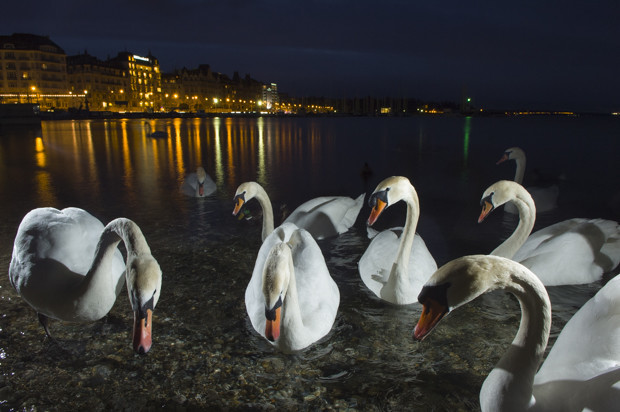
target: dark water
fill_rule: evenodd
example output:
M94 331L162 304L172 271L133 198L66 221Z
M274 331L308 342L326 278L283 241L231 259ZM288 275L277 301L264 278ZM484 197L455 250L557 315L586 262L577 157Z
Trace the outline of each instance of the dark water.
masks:
M254 179L264 186L276 206L287 204L290 210L313 196L370 193L387 175L409 176L421 199L421 216L418 229L439 265L464 254L488 253L516 226L516 221L498 212L482 224L476 224L481 194L493 181L514 176L514 164L494 165L506 148L520 145L528 156L527 180L534 168L552 179L561 175L559 209L538 217L537 228L571 217L598 217L620 219L620 174L616 159L620 148L620 119L600 117L550 118L434 118L177 119L152 121L153 129L168 131L169 139L147 139L143 120L43 122L41 129L0 129L0 267L8 271L14 236L22 216L35 207L82 207L105 223L120 215L138 222L164 272L162 295L155 312L153 349L144 357L133 354L130 343L131 313L125 291L105 320L83 326L53 321L51 328L58 342L46 339L33 311L15 294L6 275L0 277L0 409L5 410L215 409L342 410L476 410L481 382L513 338L520 316L517 302L503 294L494 294L456 311L423 343L413 342L411 333L419 314L419 306L395 307L380 301L364 288L356 266L368 243L364 224L370 210L365 205L355 226L343 236L319 241L331 273L342 291L339 312L332 332L323 340L297 355L281 355L253 331L245 312L244 293L260 243L260 221L240 221L231 216L233 195L239 183ZM554 312L552 341L566 321L601 286L602 282L592 285L549 288ZM201 164L219 186L215 195L202 199L184 196L179 190L185 176ZM395 204L377 222L378 229L404 224L405 207ZM366 161L374 173L365 181L360 173Z

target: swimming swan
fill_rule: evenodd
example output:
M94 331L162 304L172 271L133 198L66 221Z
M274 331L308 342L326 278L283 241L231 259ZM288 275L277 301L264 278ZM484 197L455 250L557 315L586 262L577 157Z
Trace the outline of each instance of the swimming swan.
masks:
M131 220L124 218L117 218L104 227L100 221L82 209L70 208L59 210L52 208L39 208L31 211L24 217L18 228L9 269L10 282L21 297L36 311L47 335L51 337L48 327L48 318L74 322L91 322L103 318L112 308L125 280L134 315L133 349L140 354L148 352L152 344L152 313L160 297L162 277L160 266L153 256L140 228ZM127 262L126 267L117 246L120 241L124 242L127 252Z
M512 235L493 251L492 255L507 257L523 264L535 273L546 286L590 283L601 279L603 274L612 270L620 263L620 227L617 222L609 220L574 218L557 223L542 229L530 235L535 221L536 207L527 190L517 183L503 180L495 183L485 190L481 200L482 210L478 222L482 221L494 210L507 202L512 202L517 208L519 215L519 223Z
M478 255L462 257L445 264L431 277L420 294L419 300L423 305L422 314L414 330L414 339L423 340L446 314L489 290L503 289L513 294L519 301L522 311L519 329L511 345L485 380L480 391L480 403L482 411L618 411L620 385L620 276L611 280L570 319L563 329L539 371L536 373L547 347L551 324L551 305L544 286L532 272L520 264L502 257Z
M331 329L336 316L340 300L339 288L331 277L320 249L316 242L308 232L290 223L286 223L276 229L262 244L251 279L247 287L245 295L246 309L254 329L280 350L287 353L302 350L326 335Z
M287 223L293 223L297 226L306 230L316 239L321 239L338 235L347 232L355 222L363 204L365 194L361 194L357 199L341 196L327 196L314 198L302 204L289 216L283 221ZM245 182L238 187L234 199L235 207L232 214L236 216L241 210L243 204L253 198L257 199L263 210L262 241L274 230L274 222L273 209L269 197L261 185L255 182Z
M437 264L428 250L424 241L416 232L419 215L419 202L417 194L414 188L406 177L395 176L383 180L377 187L369 199L369 204L372 208L368 221L368 225L372 225L386 208L402 200L407 203L407 214L404 228L394 228L382 231L374 237L359 262L359 271L364 284L378 297L391 303L398 304L408 304L417 302L417 296L424 283L437 268Z
M198 166L195 173L189 173L184 180L181 190L186 195L194 197L204 197L213 194L217 188L215 183L202 166Z
M546 187L527 186L527 189L534 200L539 213L546 212L555 209L557 206L557 200L559 193L559 188L557 184ZM524 152L521 148L513 147L506 150L496 164L499 164L509 160L515 160L516 166L514 181L520 184L523 184L526 162L526 157ZM517 214L518 212L513 204L508 204L503 208L507 213Z

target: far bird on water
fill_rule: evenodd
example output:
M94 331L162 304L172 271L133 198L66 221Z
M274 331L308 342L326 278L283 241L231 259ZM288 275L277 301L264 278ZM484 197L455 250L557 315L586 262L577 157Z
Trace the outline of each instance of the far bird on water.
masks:
M198 166L195 173L190 173L186 176L181 188L182 193L188 196L197 197L205 197L211 195L216 191L217 187L215 183L202 166Z
M379 184L369 199L369 204L372 208L368 221L368 225L373 225L383 211L392 205L402 200L407 204L407 213L404 227L388 229L381 232L374 237L359 262L359 271L364 284L378 297L391 303L402 305L417 302L417 296L425 282L437 268L435 260L430 253L423 239L416 232L420 211L419 200L414 187L406 177L394 176L386 179Z
M156 138L167 138L169 134L165 131L160 130L152 131L152 128L150 123L149 122L145 122L146 127L146 131L147 137Z
M546 212L557 208L557 201L559 193L559 187L556 183L545 187L535 186L526 186L526 188L534 200L536 205L536 209L538 213ZM520 147L513 147L506 150L502 156L496 163L499 164L509 160L514 160L516 164L516 170L514 180L515 182L523 185L523 181L525 172L526 160L525 152ZM516 214L518 213L513 204L507 204L504 208L505 212Z
M536 206L528 191L517 183L510 181L500 181L493 184L483 192L481 201L482 211L477 222L484 220L491 212L507 202L513 203L519 212L519 224L510 237L494 250L490 254L512 259L523 264L535 273L546 286L590 283L601 279L602 275L615 269L620 262L620 225L613 220L575 218L562 221L539 230L530 235L535 223L536 213Z
M47 335L51 337L48 325L48 318L71 322L91 322L101 319L110 311L122 289L122 285L126 282L129 299L134 313L133 347L136 352L142 354L148 352L152 344L152 316L161 292L162 274L159 264L152 255L148 244L137 224L127 218L117 218L105 226L97 219L82 209L70 208L59 210L52 208L39 208L31 211L24 217L18 228L9 269L10 282L17 292L37 313ZM122 241L127 249L126 265L117 246Z
M347 232L355 222L363 204L365 194L361 194L356 200L343 196L327 196L314 198L304 203L297 208L285 219L283 223L293 223L298 227L307 230L316 239L321 239L338 235ZM239 185L235 194L233 215L237 216L242 209L244 204L253 198L257 199L263 211L262 238L263 242L274 230L274 216L271 202L267 194L261 185L255 182L246 182Z

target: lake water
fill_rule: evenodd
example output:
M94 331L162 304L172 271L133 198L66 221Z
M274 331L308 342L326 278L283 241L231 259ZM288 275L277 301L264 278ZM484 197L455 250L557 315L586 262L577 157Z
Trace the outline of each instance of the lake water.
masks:
M478 393L483 380L515 335L520 317L518 303L506 294L494 294L454 312L425 342L413 342L412 331L421 311L419 306L396 307L382 302L366 289L356 267L368 243L365 224L370 209L365 204L354 227L342 236L318 241L331 273L340 289L341 301L336 323L328 337L295 355L280 354L253 330L245 312L244 293L260 244L260 220L238 220L231 215L236 186L251 179L263 184L276 208L285 203L290 210L314 196L370 194L378 182L391 175L406 175L416 188L422 205L418 230L439 265L464 254L488 253L517 226L515 219L498 211L478 225L480 195L493 182L514 177L515 163L495 164L507 147L521 146L528 155L526 181L534 168L549 177L561 176L559 208L537 217L537 228L571 217L620 218L620 173L616 159L620 149L620 119L607 117L499 117L495 118L419 117L413 118L227 118L150 120L153 129L168 131L168 139L148 139L143 120L44 121L40 129L20 128L0 129L0 265L6 273L0 277L0 410L220 409L225 410L473 410L478 409ZM106 319L85 326L53 321L50 327L58 342L47 340L33 310L17 296L6 277L16 230L23 216L31 209L43 206L84 208L105 223L123 215L139 224L164 272L161 297L154 314L154 344L147 356L134 355L131 346L131 311L124 291ZM554 311L551 343L572 314L604 284L610 275L592 285L549 288ZM185 177L201 164L217 184L218 192L207 198L190 198L179 191ZM405 206L398 204L388 209L375 225L378 230L404 224ZM360 175L365 162L374 172L366 181ZM259 205L254 201L247 205L255 213Z

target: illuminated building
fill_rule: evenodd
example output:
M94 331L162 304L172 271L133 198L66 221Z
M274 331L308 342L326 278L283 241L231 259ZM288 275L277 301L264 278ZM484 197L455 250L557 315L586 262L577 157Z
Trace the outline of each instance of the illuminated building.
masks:
M38 103L44 111L53 108L68 108L68 101L65 97L68 91L66 63L66 55L63 49L53 42L47 36L19 33L15 33L9 36L0 36L0 103Z
M114 58L107 61L109 63L124 70L128 78L128 87L125 91L128 109L130 111L160 111L162 102L161 97L162 91L160 67L158 60L150 54L146 57L141 56L127 52L121 52Z
M126 71L117 65L102 61L86 53L67 57L67 66L68 80L71 94L78 96L83 95L84 97L72 102L71 107L86 109L86 102L90 103L88 110L103 111L127 111L128 103L125 91L129 89L129 77Z
M277 89L277 83L272 83L269 85L262 85L262 101L264 102L265 108L269 110L273 108L278 103L279 105L279 99Z

